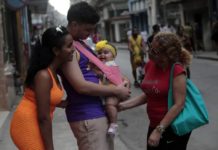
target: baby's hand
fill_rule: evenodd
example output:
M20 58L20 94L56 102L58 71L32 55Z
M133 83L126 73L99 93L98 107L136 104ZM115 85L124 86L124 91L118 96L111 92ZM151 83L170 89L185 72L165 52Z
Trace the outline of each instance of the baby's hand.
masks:
M130 89L126 87L126 86L128 82L126 81L125 81L116 87L117 88L116 92L117 90L117 94L116 95L119 99L124 100L129 98L130 97L130 93L131 93Z

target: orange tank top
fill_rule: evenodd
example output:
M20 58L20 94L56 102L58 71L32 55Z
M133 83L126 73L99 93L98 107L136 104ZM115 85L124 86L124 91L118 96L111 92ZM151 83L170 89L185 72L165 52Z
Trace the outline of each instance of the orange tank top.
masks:
M50 69L48 67L47 69L52 79L53 86L52 87L50 91L50 106L51 114L54 110L56 105L60 103L64 95L64 91L63 88L58 85ZM32 89L28 88L26 88L24 94L23 99L25 100L33 103L36 104L36 100L35 93Z

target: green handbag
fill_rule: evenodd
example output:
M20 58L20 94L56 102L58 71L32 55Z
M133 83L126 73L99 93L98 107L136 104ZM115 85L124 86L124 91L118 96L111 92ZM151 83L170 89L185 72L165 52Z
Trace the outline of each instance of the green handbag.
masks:
M203 98L199 90L198 89L190 79L186 79L186 95L185 104L183 109L179 114L173 121L170 125L174 132L176 134L180 136L186 134L199 127L209 123L208 114ZM173 99L173 86L172 88L173 80L173 76L174 68L175 64L174 64L171 69L170 75L170 79L168 95L168 108L169 110L172 106L174 102Z

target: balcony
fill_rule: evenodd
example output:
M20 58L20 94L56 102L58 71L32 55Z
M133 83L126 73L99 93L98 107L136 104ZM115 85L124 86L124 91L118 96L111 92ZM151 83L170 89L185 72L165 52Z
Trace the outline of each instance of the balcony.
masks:
M37 14L45 14L47 10L48 2L48 0L29 0L28 3L29 7L32 12L32 13Z
M6 3L8 7L12 10L17 10L23 8L25 6L29 6L29 7L32 12L32 13L39 14L45 14L47 9L48 4L48 0L5 0Z

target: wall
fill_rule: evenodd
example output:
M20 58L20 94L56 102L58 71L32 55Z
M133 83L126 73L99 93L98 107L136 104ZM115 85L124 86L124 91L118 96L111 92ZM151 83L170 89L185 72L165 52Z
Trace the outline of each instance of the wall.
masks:
M127 37L126 32L125 30L129 28L129 20L120 20L116 21L112 21L114 22L110 23L114 25L114 29L111 29L115 31L111 31L116 35L114 35L115 37L114 42L122 42L126 40L127 42L127 38L123 37L124 36L126 36Z
M0 11L0 110L3 109L7 108L6 107L5 94L5 83L4 68L4 63L3 44L4 44L3 41L4 43L3 38L3 31L2 26L3 28L2 21L2 14Z
M3 24L2 25L3 20L2 11L0 11L0 110L9 109L11 108L15 99L15 95L14 80L12 72L8 73L5 69L11 70L11 67L8 66L4 59L4 45L7 43L4 43ZM7 72L8 74L6 75Z
M205 50L208 51L215 50L213 46L213 44L211 40L211 25L209 21L207 20L209 19L207 15L204 15L202 20L203 22L203 41Z

